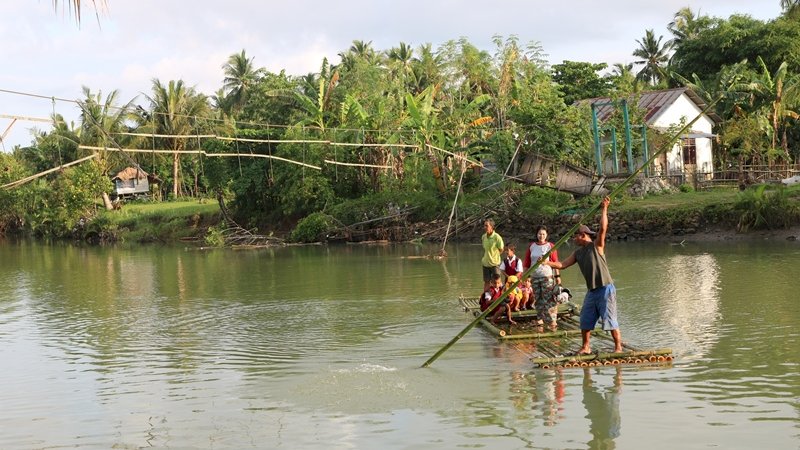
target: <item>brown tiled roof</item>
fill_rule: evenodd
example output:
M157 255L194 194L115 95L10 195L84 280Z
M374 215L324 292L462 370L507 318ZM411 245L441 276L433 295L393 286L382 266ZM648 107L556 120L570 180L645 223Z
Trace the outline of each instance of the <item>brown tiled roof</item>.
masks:
M645 112L645 120L648 124L652 124L660 112L676 101L684 93L702 110L707 107L706 102L688 87L677 88L662 90L645 92L638 94L637 107ZM596 108L598 120L602 122L608 119L615 110L615 106L611 104L612 99L605 97L582 100L577 103L582 104L596 104L601 103ZM707 112L709 118L717 123L721 122L721 118L712 111ZM630 103L636 98L636 94L628 99Z

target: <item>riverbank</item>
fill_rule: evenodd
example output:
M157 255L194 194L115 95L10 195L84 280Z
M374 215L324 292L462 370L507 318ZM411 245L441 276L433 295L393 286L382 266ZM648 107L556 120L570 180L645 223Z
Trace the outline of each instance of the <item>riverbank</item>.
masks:
M613 240L655 240L675 242L688 241L799 240L800 234L800 188L782 190L779 204L770 206L776 195L768 193L752 199L731 188L697 192L675 192L638 198L624 196L613 201L609 213L611 223L608 239ZM471 242L482 233L483 220L492 218L507 242L522 243L531 240L536 226L546 224L552 237L557 240L578 223L595 204L593 200L584 198L560 205L538 204L534 207L513 206L526 204L525 191L512 194L507 193L498 207L472 207L480 213L465 217L456 217L451 223L447 218L449 211L442 211L439 219L423 222L412 221L404 215L387 220L368 220L356 226L323 229L317 240L325 242L352 242L382 240L394 241ZM122 242L133 243L195 241L205 245L225 245L220 233L225 227L219 205L215 200L187 200L167 203L134 203L125 205L119 210L103 212L83 230L82 239L92 242ZM262 234L275 237L278 241L292 241L292 233L299 223L294 223L287 226L256 230ZM597 227L597 214L586 223L593 228Z

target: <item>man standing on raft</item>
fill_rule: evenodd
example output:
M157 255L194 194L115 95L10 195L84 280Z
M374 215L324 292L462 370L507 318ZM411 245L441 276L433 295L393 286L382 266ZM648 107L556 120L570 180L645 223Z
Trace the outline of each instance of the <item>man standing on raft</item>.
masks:
M579 248L563 261L541 261L541 265L546 265L558 269L564 269L571 266L577 262L587 285L587 291L581 311L580 322L582 341L582 346L577 354L591 354L590 334L598 320L601 321L603 330L610 331L615 344L614 353L622 352L622 342L617 317L616 290L609 272L604 252L605 243L608 226L608 207L610 203L610 197L605 197L601 203L601 211L600 228L596 233L585 225L580 225L573 238Z

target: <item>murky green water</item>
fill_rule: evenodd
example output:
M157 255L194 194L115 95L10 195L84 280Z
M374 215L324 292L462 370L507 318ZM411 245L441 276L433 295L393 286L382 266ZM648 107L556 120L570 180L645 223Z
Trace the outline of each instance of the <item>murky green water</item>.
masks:
M450 258L444 262L413 257L435 253L435 247L397 246L294 247L271 250L243 251L150 247L139 249L85 248L2 242L0 246L0 439L1 449L78 448L493 448L650 448L797 449L800 442L800 242L763 242L672 245L665 243L609 243L609 261L618 289L623 340L644 347L672 347L678 357L672 366L537 370L515 346L499 343L476 327L428 369L418 367L470 322L457 305L458 295L477 295L480 288L479 246L449 246ZM579 301L585 291L576 268L566 270L565 281Z

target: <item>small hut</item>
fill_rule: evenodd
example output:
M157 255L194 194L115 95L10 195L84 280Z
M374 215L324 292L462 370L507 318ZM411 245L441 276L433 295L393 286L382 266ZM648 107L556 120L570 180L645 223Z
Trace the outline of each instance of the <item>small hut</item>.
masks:
M150 189L150 179L149 174L144 171L139 167L129 166L115 174L111 180L114 184L114 193L118 198L131 197L148 196Z

